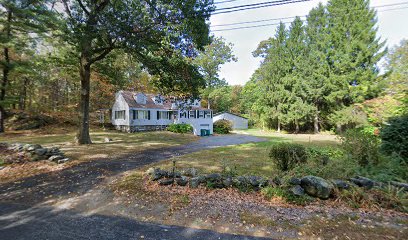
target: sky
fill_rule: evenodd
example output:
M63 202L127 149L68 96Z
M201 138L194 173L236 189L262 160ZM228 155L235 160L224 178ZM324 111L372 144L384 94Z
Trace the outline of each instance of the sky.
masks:
M233 53L238 58L238 62L233 62L227 63L221 67L220 77L225 78L230 85L244 85L251 77L253 73L259 66L261 58L253 58L252 53L257 47L260 41L267 39L275 34L276 26L267 26L263 27L225 31L211 31L215 36L222 37L228 42L233 43ZM258 20L290 17L307 15L310 10L321 2L325 4L327 0L312 0L308 2L302 2L278 6L274 6L243 11L214 15L210 17L211 26L211 30L215 30L264 24L277 23L280 21L272 21L230 26L214 26L216 25ZM387 46L392 47L400 43L401 39L408 38L408 0L371 0L370 7L400 3L406 4L377 8L378 26L378 37L386 42ZM217 8L221 8L256 3L265 2L269 0L238 0L232 2L217 4ZM281 20L287 23L293 19ZM214 0L214 2L221 2L226 0ZM395 9L390 11L388 9Z

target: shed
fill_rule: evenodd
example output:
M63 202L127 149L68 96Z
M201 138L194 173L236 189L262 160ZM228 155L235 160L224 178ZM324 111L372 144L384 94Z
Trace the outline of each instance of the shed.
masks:
M223 119L231 121L233 124L233 129L248 129L248 119L239 115L228 112L221 112L223 113L219 113L213 116L213 123L218 120Z

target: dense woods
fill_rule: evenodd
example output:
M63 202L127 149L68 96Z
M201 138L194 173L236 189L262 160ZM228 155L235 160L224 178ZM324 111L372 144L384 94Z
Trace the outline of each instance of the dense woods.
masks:
M348 128L369 125L379 127L391 116L400 114L400 109L405 107L406 91L407 81L405 60L400 59L406 57L407 42L404 41L387 55L385 44L377 35L377 19L375 10L371 9L367 0L344 1L340 0L330 0L327 5L320 4L309 12L304 22L298 17L288 26L282 23L277 28L274 36L260 43L252 55L262 58L261 64L247 84L242 88L228 86L216 89L210 94L216 111L223 111L227 110L245 115L251 119L253 124L266 129L284 130L293 132L331 130L340 132ZM382 59L386 59L385 70L381 72Z

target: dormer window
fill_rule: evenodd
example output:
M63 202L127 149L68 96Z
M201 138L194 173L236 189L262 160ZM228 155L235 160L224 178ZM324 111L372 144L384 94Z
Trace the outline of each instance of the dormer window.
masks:
M146 95L145 95L142 93L138 93L135 95L134 96L135 101L139 104L146 104L147 99Z

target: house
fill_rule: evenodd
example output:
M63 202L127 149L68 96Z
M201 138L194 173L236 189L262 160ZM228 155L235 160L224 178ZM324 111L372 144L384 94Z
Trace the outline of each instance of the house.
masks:
M213 120L212 122L213 113L211 109L202 108L199 100L177 101L171 101L163 98L162 96L153 94L145 94L140 92L120 91L115 94L115 102L112 108L112 124L119 130L129 132L163 130L169 125L173 123L184 123L192 125L195 136L201 134L201 129L210 130L210 134L213 134Z
M227 112L223 112L215 115L214 114L213 121L214 122L218 120L223 119L231 121L233 124L233 129L248 129L248 119L244 117L231 113Z

